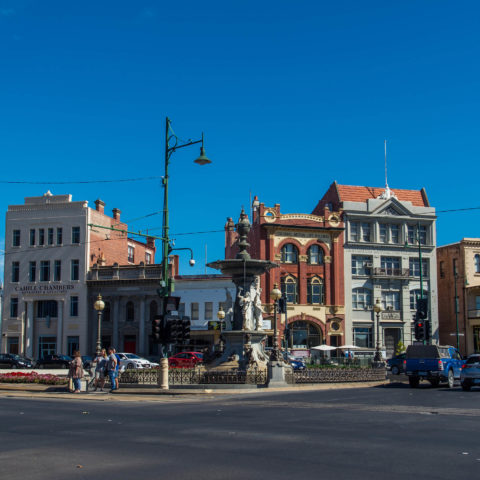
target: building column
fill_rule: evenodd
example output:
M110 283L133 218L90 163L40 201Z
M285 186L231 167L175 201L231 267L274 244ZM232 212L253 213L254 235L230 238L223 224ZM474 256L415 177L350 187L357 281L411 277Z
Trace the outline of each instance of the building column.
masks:
M57 338L57 354L63 354L63 317L64 301L60 300L58 301L57 310L57 334L56 332Z
M119 342L119 326L118 328L119 322L119 315L120 297L114 299L113 311L112 332L112 344L114 348L119 349L118 340Z
M138 350L138 352L142 357L145 353L145 320L146 322L145 315L145 299L143 296L140 300L139 326Z
M25 321L26 325L25 332L25 353L28 358L33 358L34 354L33 344L34 338L33 339L34 331L33 325L34 319L33 315L34 311L33 307L34 303L33 301L26 301L26 314Z

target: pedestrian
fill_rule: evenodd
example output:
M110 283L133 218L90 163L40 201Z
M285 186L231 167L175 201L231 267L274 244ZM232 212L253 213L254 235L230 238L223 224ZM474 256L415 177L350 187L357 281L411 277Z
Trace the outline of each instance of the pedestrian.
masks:
M114 353L114 349L113 347L109 347L108 352L107 369L111 384L111 388L110 393L111 393L117 389L116 384L116 376L117 358Z
M105 377L107 373L107 362L108 358L105 349L102 349L100 354L93 360L96 365L95 370L95 386L94 391L97 391L98 387L102 392L105 382Z
M81 389L81 380L84 376L82 359L79 351L78 350L74 352L74 359L70 362L69 377L72 378L74 387L74 393L80 393Z
M116 383L116 389L119 389L119 379L120 371L121 359L115 348L114 347L113 351L117 359L116 371L116 375L115 379Z

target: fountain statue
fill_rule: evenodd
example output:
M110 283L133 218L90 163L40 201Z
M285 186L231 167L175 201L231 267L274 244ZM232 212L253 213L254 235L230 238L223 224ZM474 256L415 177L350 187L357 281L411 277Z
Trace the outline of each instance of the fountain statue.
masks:
M232 311L226 313L230 321L227 325L227 329L222 332L225 342L225 348L221 357L214 362L210 367L227 367L237 366L243 369L254 367L266 368L269 358L264 349L266 335L263 329L263 312L261 299L260 276L272 268L279 267L276 263L265 260L252 259L246 248L250 246L246 239L251 227L247 216L242 208L239 221L235 227L239 236L237 242L239 251L234 259L219 260L208 264L210 268L220 270L223 274L232 276L232 280L236 287L236 294Z

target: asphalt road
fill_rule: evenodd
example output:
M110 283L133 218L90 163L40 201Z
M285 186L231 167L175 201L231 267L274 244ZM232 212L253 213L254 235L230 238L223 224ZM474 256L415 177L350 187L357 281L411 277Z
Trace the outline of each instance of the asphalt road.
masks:
M180 397L138 402L59 400L0 398L0 477L11 480L62 479L230 479L300 478L331 479L438 479L477 478L480 467L480 443L477 438L480 425L480 390L464 393L459 389L431 388L425 384L418 390L399 384L386 387L271 394L267 392L239 396L187 398Z

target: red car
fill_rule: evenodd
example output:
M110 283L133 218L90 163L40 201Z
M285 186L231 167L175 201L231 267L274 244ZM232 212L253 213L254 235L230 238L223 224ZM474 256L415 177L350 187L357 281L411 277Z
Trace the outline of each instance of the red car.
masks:
M203 353L197 352L181 352L172 356L168 359L169 363L169 367L178 368L191 368L195 367L199 363L203 363Z

